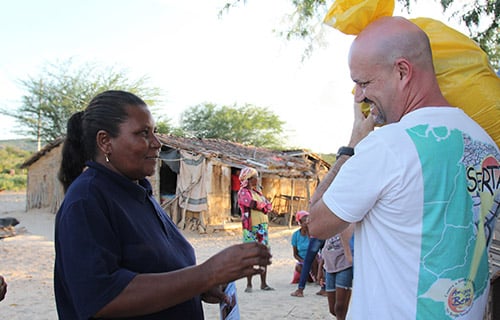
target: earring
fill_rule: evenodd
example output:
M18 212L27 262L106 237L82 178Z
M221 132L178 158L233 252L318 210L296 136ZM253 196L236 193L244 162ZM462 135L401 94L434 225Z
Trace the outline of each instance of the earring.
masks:
M108 157L108 154L105 154L105 159L106 163L109 163L110 161Z

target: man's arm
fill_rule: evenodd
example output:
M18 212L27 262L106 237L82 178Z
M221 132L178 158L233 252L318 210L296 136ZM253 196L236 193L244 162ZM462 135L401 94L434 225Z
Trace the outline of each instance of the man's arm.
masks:
M343 231L350 224L341 219L332 212L326 205L322 199L323 195L335 178L343 165L351 157L347 155L342 155L336 159L335 163L317 187L311 199L310 210L310 216L309 229L311 236L322 239L326 239L334 235ZM353 148L374 129L375 121L370 113L366 118L361 111L361 106L355 102L354 107L354 122L350 141L348 146Z
M334 164L318 185L311 199L311 207L319 201L322 197L325 192L333 181L342 166L350 157L345 155L336 159Z

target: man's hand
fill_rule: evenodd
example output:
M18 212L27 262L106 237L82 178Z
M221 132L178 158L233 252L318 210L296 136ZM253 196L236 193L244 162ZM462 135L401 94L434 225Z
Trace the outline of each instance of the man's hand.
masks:
M354 121L350 141L348 145L350 147L354 147L364 138L372 131L374 130L375 124L375 119L371 113L366 116L363 114L361 104L357 103L354 103Z

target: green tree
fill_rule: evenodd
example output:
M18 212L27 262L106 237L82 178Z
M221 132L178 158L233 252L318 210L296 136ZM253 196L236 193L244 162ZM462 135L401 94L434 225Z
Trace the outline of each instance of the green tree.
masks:
M333 165L335 163L336 159L336 154L328 153L330 154L324 154L322 153L318 155L325 161L331 165Z
M171 123L171 120L169 119L164 119L163 117L159 117L156 121L156 127L157 133L162 134L171 134L175 129Z
M125 71L118 71L113 68L101 68L95 64L87 63L79 66L74 64L72 59L60 63L48 64L44 66L42 73L38 76L19 81L27 93L22 98L21 105L13 112L0 109L1 113L14 117L20 126L17 131L37 140L39 146L65 134L67 120L73 113L84 109L96 93L111 89L130 91L142 97L148 105L153 105L159 101L160 92L158 88L147 86L148 77L142 77L133 81L129 80Z
M234 106L217 106L211 103L207 103L192 107L184 111L181 115L181 128L186 135L191 135L198 138L217 138L248 145L271 148L280 148L282 145L282 136L284 122L280 120L278 116L273 113L266 108L258 107L248 104L240 107Z
M14 172L21 173L20 165L31 155L31 152L24 150L11 146L0 146L0 173L10 174Z
M469 30L469 36L478 43L483 50L488 54L492 66L497 70L500 66L500 0L474 0L470 1L438 0L443 9L443 13L447 13L453 18L463 21ZM305 41L306 46L303 58L308 58L316 45L320 44L322 40L320 29L323 19L328 11L329 7L333 1L319 0L290 0L294 7L294 11L288 15L290 23L288 27L284 30L276 32L281 36L289 40L297 39ZM396 0L405 7L408 12L411 12L411 5L417 5L421 1L422 3L430 0ZM220 12L220 14L241 3L245 3L248 0L234 0L231 2L227 2ZM459 10L455 9L454 4L460 6Z
M17 147L0 145L0 191L3 190L18 191L26 189L27 174L25 169L20 169L21 164L31 155L31 151L23 150Z
M500 67L500 0L484 0L482 5L479 0L474 0L473 4L469 4L466 10L466 13L461 16L461 20L465 23L469 30L471 36L488 55L493 66L497 71ZM441 0L442 7L446 10L452 1L450 0ZM487 28L478 28L480 22L485 24ZM458 15L457 11L454 15Z

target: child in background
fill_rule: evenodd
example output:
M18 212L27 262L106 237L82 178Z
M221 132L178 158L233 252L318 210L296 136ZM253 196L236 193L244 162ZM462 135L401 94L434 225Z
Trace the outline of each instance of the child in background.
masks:
M350 241L353 234L353 225L350 225L347 229L331 238L327 239L321 253L322 258L320 264L318 272L320 282L325 281L330 313L335 316L337 320L344 320L346 316L349 304L351 293L353 275L352 258L352 250L350 246Z

